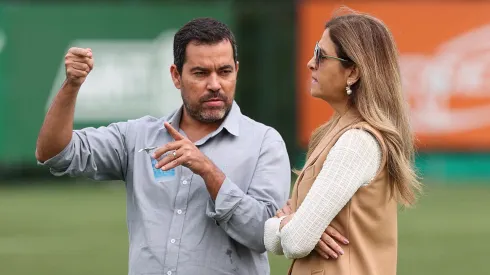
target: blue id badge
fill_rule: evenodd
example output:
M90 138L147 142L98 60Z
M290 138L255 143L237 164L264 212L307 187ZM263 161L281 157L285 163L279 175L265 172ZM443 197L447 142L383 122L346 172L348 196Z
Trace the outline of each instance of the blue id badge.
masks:
M148 156L151 161L151 165L154 177L157 182L167 182L176 178L176 170L175 168L169 169L171 170L164 171L160 169L155 168L155 166L159 160L163 159L167 154L162 155L158 160L154 159L151 155L157 147L150 147L148 148L140 149L139 152L144 151L146 152Z
M154 168L157 163L157 160L150 156L152 167L155 180L158 182L173 180L175 177L175 168L173 168L169 170L164 171L161 169ZM166 156L162 156L160 159L164 157Z

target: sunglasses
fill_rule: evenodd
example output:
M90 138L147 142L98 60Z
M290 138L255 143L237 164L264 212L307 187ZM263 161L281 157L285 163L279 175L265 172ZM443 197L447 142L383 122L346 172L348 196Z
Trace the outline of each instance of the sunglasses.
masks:
M321 60L323 58L328 58L338 60L344 62L348 62L348 60L341 58L333 56L323 54L322 51L317 42L315 46L314 53L316 67L318 68Z

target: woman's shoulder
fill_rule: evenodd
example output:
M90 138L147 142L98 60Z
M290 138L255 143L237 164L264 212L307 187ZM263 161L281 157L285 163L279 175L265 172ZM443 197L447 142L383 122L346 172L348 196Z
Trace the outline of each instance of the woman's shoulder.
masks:
M365 149L376 148L380 149L380 142L373 133L367 130L358 128L354 128L346 131L341 135L335 145L335 146L340 145L344 147L361 148L367 147Z
M363 159L370 159L374 156L377 160L382 154L382 147L380 141L369 131L365 129L354 128L346 131L338 138L334 145L329 153L330 156L335 155L350 155L355 156L357 161L363 161Z
M378 140L369 130L353 128L348 130L342 134L328 154L327 159L329 159L342 169L351 173L360 173L357 178L362 179L362 184L366 184L373 178L374 178L382 163L383 155L380 142ZM323 166L328 165L327 160Z

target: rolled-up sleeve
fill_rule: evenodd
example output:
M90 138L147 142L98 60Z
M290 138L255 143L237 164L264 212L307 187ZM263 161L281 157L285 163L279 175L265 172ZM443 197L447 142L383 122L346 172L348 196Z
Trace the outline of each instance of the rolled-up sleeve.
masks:
M125 136L127 129L127 122L112 123L109 126L96 128L90 127L79 130L74 130L70 142L59 154L44 162L38 162L39 165L49 167L52 174L56 176L68 175L73 177L78 176L86 177L96 180L124 180L126 175L127 161L127 149L125 140Z
M276 211L286 203L290 191L291 171L289 159L284 142L276 131L268 131L262 145L258 161L247 193L241 190L231 179L227 177L222 185L214 202L210 200L207 206L207 215L212 218L226 231L229 236L245 246L258 252L262 253L266 251L264 243L264 226L266 221L270 218L274 216Z

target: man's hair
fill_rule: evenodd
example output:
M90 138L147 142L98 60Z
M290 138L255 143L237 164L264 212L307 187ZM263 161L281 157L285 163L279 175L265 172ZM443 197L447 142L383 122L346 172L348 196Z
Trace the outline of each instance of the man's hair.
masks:
M237 48L235 38L231 30L223 23L211 18L197 18L187 23L177 31L174 37L173 51L174 57L174 63L181 75L185 61L187 44L191 43L210 45L216 44L224 40L228 40L231 44L233 51L233 57L236 64L237 60Z

